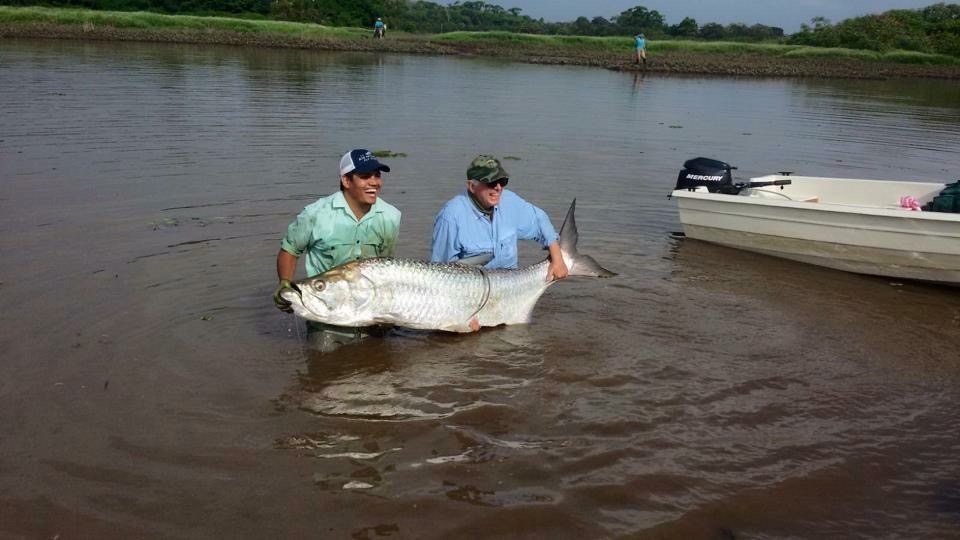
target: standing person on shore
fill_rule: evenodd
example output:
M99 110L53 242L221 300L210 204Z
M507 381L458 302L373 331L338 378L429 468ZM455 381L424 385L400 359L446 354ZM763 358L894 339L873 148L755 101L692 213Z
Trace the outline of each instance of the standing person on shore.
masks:
M635 37L636 61L637 65L642 63L645 68L647 61L646 54L646 41L645 37L643 33L638 33Z
M374 23L374 39L383 39L385 36L385 25L379 16Z
M535 240L549 251L550 262L547 277L548 281L566 278L568 271L559 247L558 236L546 213L505 187L509 180L508 173L494 156L480 154L470 164L466 173L466 189L446 203L435 218L431 249L431 262L448 262L488 254L493 257L484 268L518 268L517 239Z
M374 257L393 256L401 217L400 211L378 197L382 184L382 172L390 172L390 167L381 163L367 149L354 149L343 156L340 162L339 191L306 206L288 226L277 256L277 273L279 284L273 296L276 307L284 312L292 312L289 302L282 298L281 292L293 288L291 284L299 256L306 253L305 266L308 278L317 275L350 261ZM358 341L366 336L379 334L379 327L348 328L307 321L309 347L326 353L342 344Z

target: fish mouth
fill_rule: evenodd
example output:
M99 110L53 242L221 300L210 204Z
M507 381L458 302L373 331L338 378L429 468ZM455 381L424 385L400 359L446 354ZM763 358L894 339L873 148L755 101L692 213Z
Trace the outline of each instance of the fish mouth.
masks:
M298 285L294 283L290 283L290 289L296 294L296 298L302 305L303 301L302 296L302 291ZM281 297L286 297L292 294L285 291L281 293Z

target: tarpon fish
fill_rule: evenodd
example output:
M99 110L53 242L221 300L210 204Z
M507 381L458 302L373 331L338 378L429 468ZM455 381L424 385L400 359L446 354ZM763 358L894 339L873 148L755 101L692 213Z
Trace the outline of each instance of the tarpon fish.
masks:
M460 262L434 263L407 259L371 258L346 263L319 275L296 282L291 289L281 293L298 316L308 320L346 327L359 327L385 324L417 329L456 332L470 332L480 326L529 323L534 305L553 281L547 281L549 260L519 269L488 269ZM570 276L610 277L616 275L600 266L592 257L577 252L578 233L574 217L575 199L569 209L559 236L559 245Z

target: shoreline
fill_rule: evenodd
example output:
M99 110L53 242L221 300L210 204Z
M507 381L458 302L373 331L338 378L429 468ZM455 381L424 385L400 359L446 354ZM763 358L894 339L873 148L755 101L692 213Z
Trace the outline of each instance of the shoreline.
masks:
M499 43L431 38L407 34L376 40L369 38L299 36L277 32L255 33L208 28L202 29L176 28L126 28L92 23L66 24L43 22L0 22L0 39L15 38L63 39L100 41L126 41L255 47L288 48L315 50L470 56L498 58L521 63L594 67L627 72L667 74L795 78L899 79L904 78L960 79L960 65L911 64L839 58L790 58L753 53L717 53L666 50L648 54L648 67L644 69L634 63L633 51L611 51L571 46L556 46L526 43Z

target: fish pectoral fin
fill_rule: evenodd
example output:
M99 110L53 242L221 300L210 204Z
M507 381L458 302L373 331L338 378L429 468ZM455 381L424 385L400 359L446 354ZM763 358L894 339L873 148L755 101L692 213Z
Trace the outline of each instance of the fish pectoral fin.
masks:
M479 330L481 326L477 317L475 316L464 323L451 324L438 329L444 331L462 333L471 333Z

